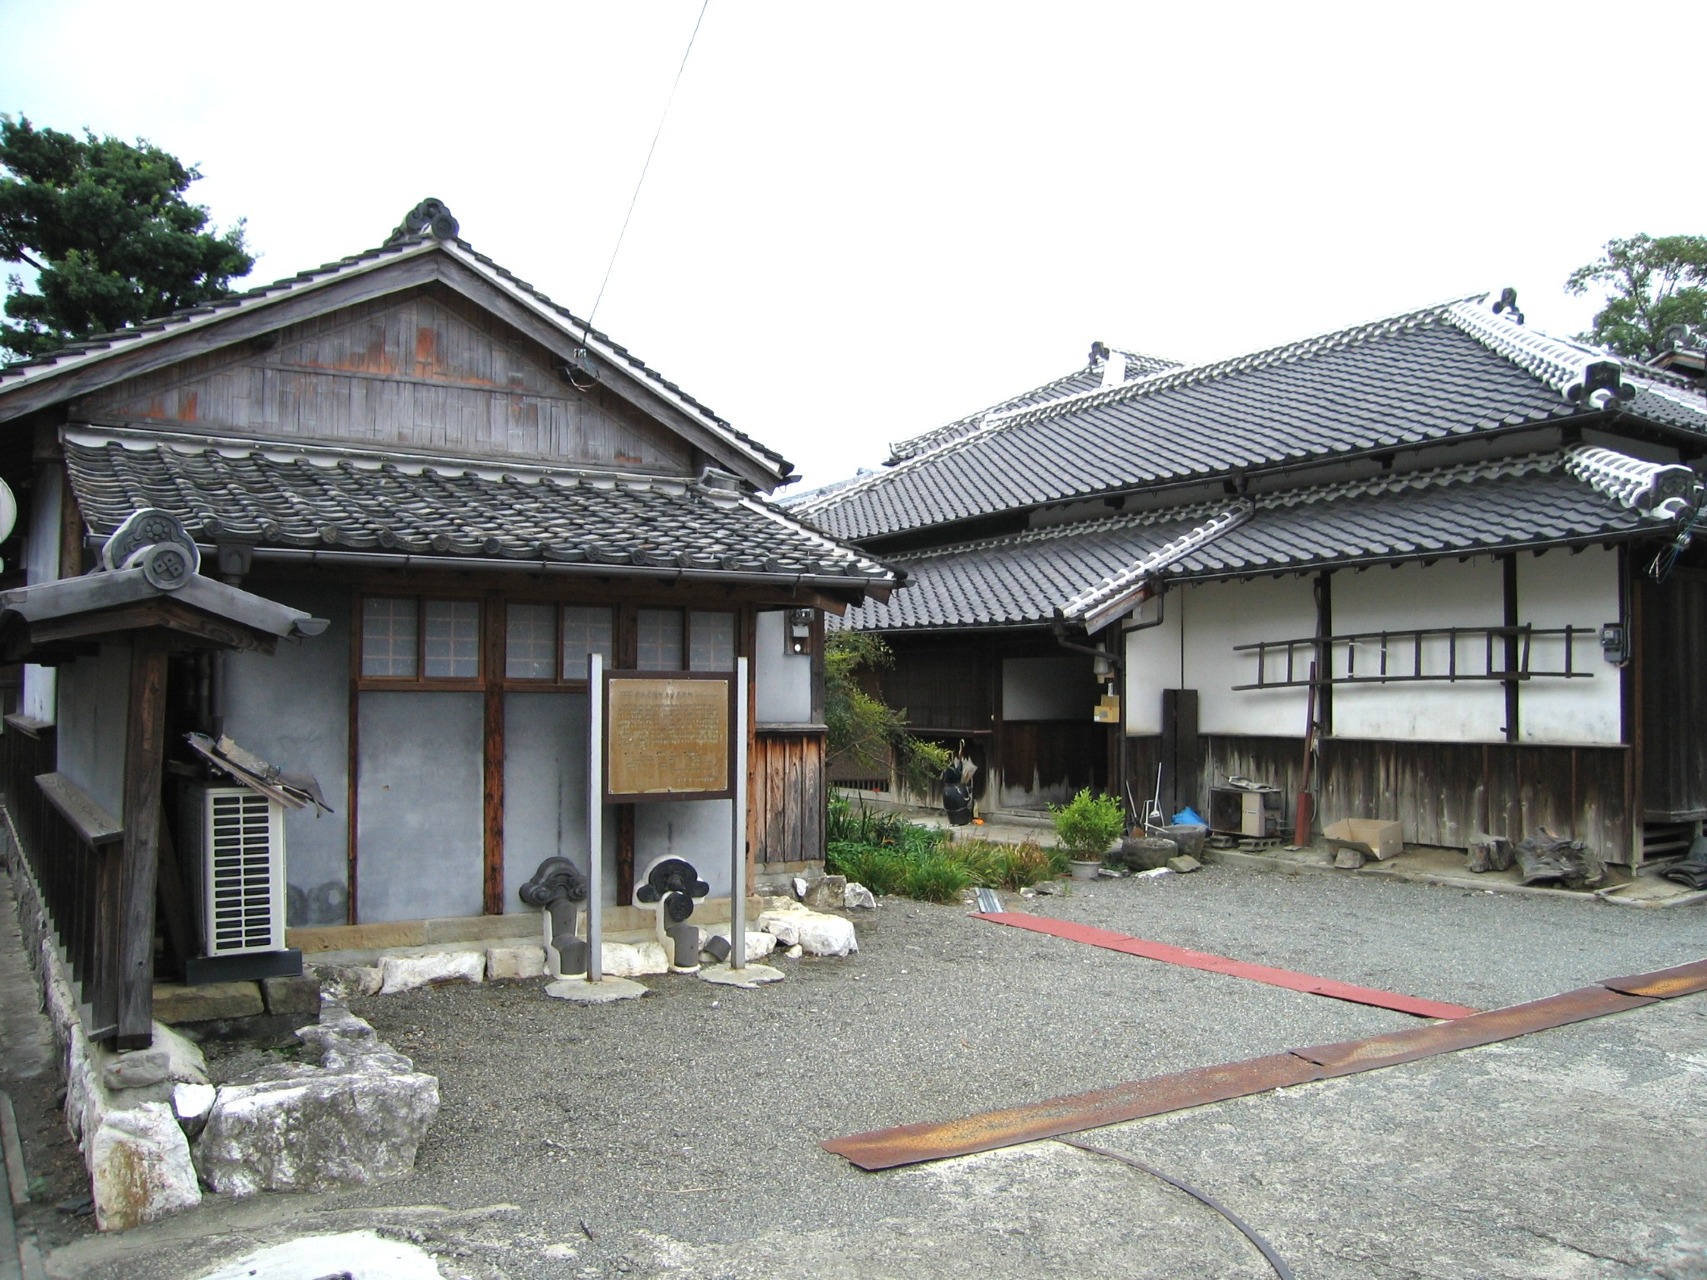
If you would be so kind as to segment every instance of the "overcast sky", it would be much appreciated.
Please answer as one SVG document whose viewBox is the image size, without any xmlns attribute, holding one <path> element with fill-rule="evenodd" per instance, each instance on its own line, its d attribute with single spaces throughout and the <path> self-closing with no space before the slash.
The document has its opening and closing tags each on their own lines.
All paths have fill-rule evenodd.
<svg viewBox="0 0 1707 1280">
<path fill-rule="evenodd" d="M 595 324 L 736 425 L 786 454 L 812 486 L 882 462 L 887 446 L 1079 366 L 1092 340 L 1193 362 L 1248 351 L 1480 290 L 1515 285 L 1531 325 L 1568 335 L 1585 327 L 1594 306 L 1563 294 L 1563 279 L 1613 236 L 1707 232 L 1696 82 L 1667 44 L 1682 37 L 1676 6 L 1554 3 L 1456 5 L 907 3 L 710 0 Z M 376 245 L 422 196 L 443 198 L 473 245 L 584 317 L 592 306 L 701 1 L 273 4 L 0 0 L 0 109 L 47 126 L 150 139 L 203 171 L 191 194 L 222 228 L 245 217 L 257 284 Z"/>
</svg>

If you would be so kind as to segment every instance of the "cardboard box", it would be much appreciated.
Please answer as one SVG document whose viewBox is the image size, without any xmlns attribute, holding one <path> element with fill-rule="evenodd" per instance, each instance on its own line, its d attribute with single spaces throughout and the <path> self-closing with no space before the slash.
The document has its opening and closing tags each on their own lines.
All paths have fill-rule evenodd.
<svg viewBox="0 0 1707 1280">
<path fill-rule="evenodd" d="M 1400 822 L 1352 818 L 1335 822 L 1324 829 L 1324 837 L 1330 848 L 1355 850 L 1378 860 L 1390 858 L 1403 851 L 1403 843 Z"/>
</svg>

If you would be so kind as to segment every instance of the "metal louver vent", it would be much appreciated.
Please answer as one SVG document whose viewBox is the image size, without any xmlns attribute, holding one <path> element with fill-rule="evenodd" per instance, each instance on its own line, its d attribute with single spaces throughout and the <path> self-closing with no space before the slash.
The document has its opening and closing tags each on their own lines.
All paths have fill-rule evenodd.
<svg viewBox="0 0 1707 1280">
<path fill-rule="evenodd" d="M 283 829 L 281 808 L 267 797 L 243 788 L 222 788 L 203 791 L 203 922 L 205 952 L 210 957 L 279 949 L 284 946 L 283 874 Z"/>
</svg>

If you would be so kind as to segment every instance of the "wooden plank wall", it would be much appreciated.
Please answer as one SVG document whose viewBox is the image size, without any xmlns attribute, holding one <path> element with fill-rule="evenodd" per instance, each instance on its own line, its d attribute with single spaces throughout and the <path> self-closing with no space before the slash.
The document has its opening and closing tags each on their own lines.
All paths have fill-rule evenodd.
<svg viewBox="0 0 1707 1280">
<path fill-rule="evenodd" d="M 1689 819 L 1707 814 L 1707 711 L 1707 664 L 1702 661 L 1700 645 L 1707 634 L 1707 571 L 1678 567 L 1662 585 L 1641 578 L 1637 635 L 1641 713 L 1643 809 L 1656 820 Z"/>
<path fill-rule="evenodd" d="M 1031 797 L 1052 788 L 1072 793 L 1087 786 L 1098 792 L 1106 787 L 1107 769 L 1106 735 L 1097 725 L 1079 721 L 1001 721 L 1000 729 L 1001 803 L 1005 806 L 1025 806 Z"/>
<path fill-rule="evenodd" d="M 692 451 L 685 443 L 600 386 L 582 394 L 557 377 L 549 354 L 477 307 L 441 289 L 346 308 L 285 328 L 275 344 L 246 343 L 124 382 L 74 406 L 74 415 L 98 422 L 135 422 L 238 434 L 370 446 L 389 445 L 462 454 L 686 472 Z"/>
<path fill-rule="evenodd" d="M 1634 855 L 1637 821 L 1625 801 L 1626 748 L 1399 742 L 1328 739 L 1322 742 L 1316 819 L 1318 828 L 1348 816 L 1401 821 L 1406 842 L 1453 848 L 1467 848 L 1472 833 L 1481 829 L 1516 840 L 1541 827 L 1581 840 L 1610 861 L 1628 864 Z M 1302 742 L 1297 738 L 1202 736 L 1203 770 L 1196 781 L 1200 813 L 1206 812 L 1209 788 L 1236 774 L 1280 787 L 1284 796 L 1287 830 L 1302 771 Z M 1153 790 L 1160 738 L 1132 738 L 1128 751 L 1133 791 L 1140 800 Z"/>
<path fill-rule="evenodd" d="M 754 860 L 758 865 L 822 860 L 825 852 L 825 817 L 826 787 L 824 761 L 825 741 L 822 731 L 772 731 L 761 729 L 756 734 L 751 760 L 751 802 L 755 820 Z"/>
</svg>

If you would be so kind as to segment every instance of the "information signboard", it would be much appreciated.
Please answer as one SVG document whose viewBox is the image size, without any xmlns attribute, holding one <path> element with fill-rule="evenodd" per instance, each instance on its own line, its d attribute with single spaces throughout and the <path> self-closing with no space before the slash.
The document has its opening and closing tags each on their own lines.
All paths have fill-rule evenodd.
<svg viewBox="0 0 1707 1280">
<path fill-rule="evenodd" d="M 648 800 L 733 798 L 734 794 L 734 678 L 728 673 L 670 673 L 611 671 L 605 675 L 604 802 L 615 803 Z"/>
</svg>

